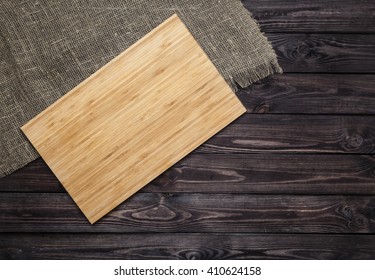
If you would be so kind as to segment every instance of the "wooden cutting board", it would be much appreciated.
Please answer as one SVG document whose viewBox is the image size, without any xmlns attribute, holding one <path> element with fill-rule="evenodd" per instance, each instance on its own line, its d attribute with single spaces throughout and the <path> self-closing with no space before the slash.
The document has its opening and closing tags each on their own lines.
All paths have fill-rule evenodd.
<svg viewBox="0 0 375 280">
<path fill-rule="evenodd" d="M 95 222 L 216 133 L 245 112 L 245 109 L 177 15 L 174 15 L 114 59 L 22 127 L 23 131 L 91 223 Z"/>
</svg>

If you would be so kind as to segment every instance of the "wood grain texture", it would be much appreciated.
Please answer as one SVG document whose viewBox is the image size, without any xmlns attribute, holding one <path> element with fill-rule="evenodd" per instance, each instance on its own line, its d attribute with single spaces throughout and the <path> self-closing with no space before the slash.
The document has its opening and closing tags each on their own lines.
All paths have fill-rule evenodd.
<svg viewBox="0 0 375 280">
<path fill-rule="evenodd" d="M 94 223 L 161 173 L 238 117 L 244 113 L 245 109 L 177 15 L 174 15 L 135 44 L 98 71 L 22 127 L 23 131 L 91 223 Z"/>
<path fill-rule="evenodd" d="M 239 234 L 231 235 L 223 234 L 84 234 L 0 234 L 0 259 L 146 259 L 198 260 L 205 259 L 322 259 L 375 259 L 375 235 L 333 235 L 329 234 L 321 235 L 305 234 L 301 235 L 287 234 L 263 234 L 259 235 Z"/>
<path fill-rule="evenodd" d="M 227 127 L 196 150 L 200 152 L 213 153 L 252 153 L 256 152 L 269 153 L 281 152 L 306 153 L 342 153 L 365 154 L 374 154 L 375 150 L 375 124 L 374 117 L 352 116 L 310 115 L 288 115 L 246 114 Z"/>
<path fill-rule="evenodd" d="M 233 193 L 244 194 L 248 193 L 271 194 L 364 194 L 375 195 L 375 157 L 367 155 L 315 155 L 293 154 L 195 154 L 188 156 L 159 176 L 139 192 L 166 193 Z M 57 179 L 42 160 L 38 159 L 26 167 L 0 180 L 0 192 L 65 192 L 64 188 L 60 185 Z"/>
<path fill-rule="evenodd" d="M 373 0 L 331 0 L 327 1 L 323 0 L 306 1 L 284 0 L 242 0 L 244 5 L 254 16 L 258 21 L 264 31 L 271 32 L 307 32 L 322 33 L 326 32 L 337 33 L 375 33 L 375 6 Z"/>
<path fill-rule="evenodd" d="M 328 74 L 284 74 L 282 75 L 274 75 L 270 77 L 239 91 L 237 94 L 249 113 L 296 114 L 375 114 L 375 96 L 374 92 L 375 84 L 375 75 Z"/>
<path fill-rule="evenodd" d="M 290 33 L 286 34 L 279 34 L 267 33 L 266 35 L 269 39 L 274 47 L 280 64 L 284 72 L 317 73 L 375 73 L 375 34 L 294 34 Z"/>
<path fill-rule="evenodd" d="M 39 194 L 23 193 L 3 193 L 0 197 L 0 232 L 165 232 L 236 233 L 375 233 L 375 196 L 353 196 L 337 195 L 333 196 L 275 195 L 191 194 L 167 194 L 137 193 L 99 221 L 93 226 L 88 223 L 85 218 L 68 195 L 64 193 Z"/>
</svg>

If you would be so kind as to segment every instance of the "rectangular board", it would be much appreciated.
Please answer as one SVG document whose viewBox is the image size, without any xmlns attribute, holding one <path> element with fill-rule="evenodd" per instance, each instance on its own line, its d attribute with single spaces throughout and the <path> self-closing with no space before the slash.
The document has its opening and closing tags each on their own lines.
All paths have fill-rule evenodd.
<svg viewBox="0 0 375 280">
<path fill-rule="evenodd" d="M 246 111 L 244 107 L 195 40 L 178 16 L 174 15 L 69 92 L 21 128 L 28 138 L 90 222 L 94 223 L 133 194 Z"/>
</svg>

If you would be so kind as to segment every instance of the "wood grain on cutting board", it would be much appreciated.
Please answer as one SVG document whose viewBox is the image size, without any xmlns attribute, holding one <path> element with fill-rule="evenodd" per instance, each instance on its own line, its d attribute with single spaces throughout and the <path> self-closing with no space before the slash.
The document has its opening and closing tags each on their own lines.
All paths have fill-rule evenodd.
<svg viewBox="0 0 375 280">
<path fill-rule="evenodd" d="M 22 130 L 47 163 L 90 222 L 94 223 L 153 179 L 242 114 L 245 109 L 179 18 L 174 15 L 64 96 L 21 128 Z"/>
</svg>

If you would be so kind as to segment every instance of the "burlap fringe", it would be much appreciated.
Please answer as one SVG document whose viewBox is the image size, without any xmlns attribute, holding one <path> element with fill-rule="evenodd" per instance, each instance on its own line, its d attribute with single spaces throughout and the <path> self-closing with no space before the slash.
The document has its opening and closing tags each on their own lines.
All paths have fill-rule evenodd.
<svg viewBox="0 0 375 280">
<path fill-rule="evenodd" d="M 236 93 L 239 89 L 239 87 L 244 88 L 275 73 L 280 73 L 278 74 L 284 73 L 282 69 L 279 65 L 275 54 L 275 58 L 268 64 L 260 65 L 254 68 L 248 69 L 247 71 L 243 71 L 231 77 L 229 83 L 230 86 Z"/>
</svg>

